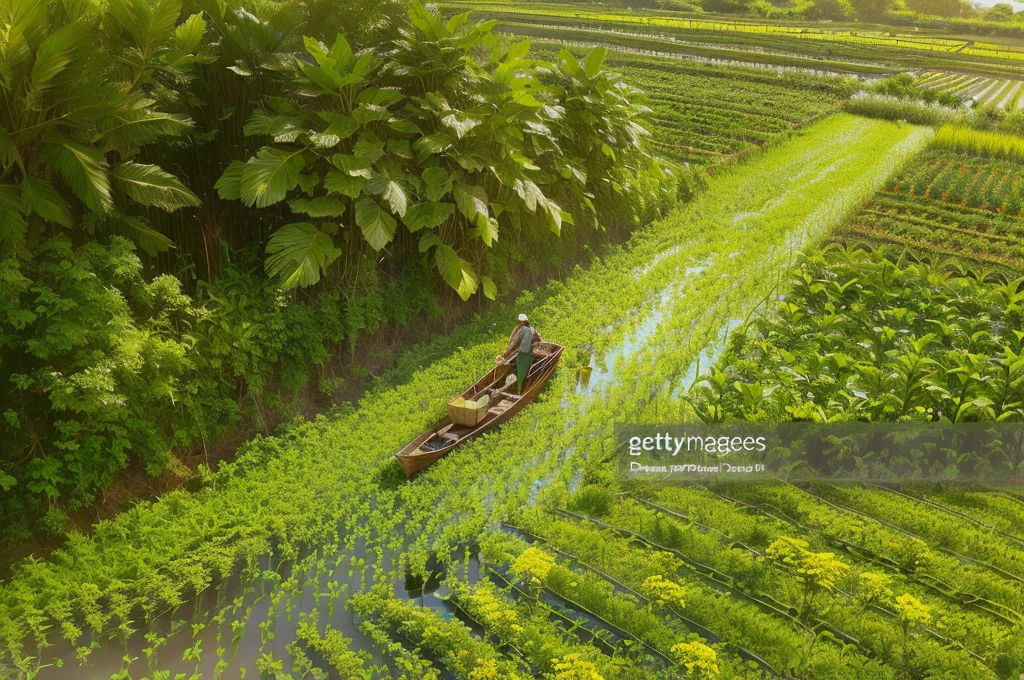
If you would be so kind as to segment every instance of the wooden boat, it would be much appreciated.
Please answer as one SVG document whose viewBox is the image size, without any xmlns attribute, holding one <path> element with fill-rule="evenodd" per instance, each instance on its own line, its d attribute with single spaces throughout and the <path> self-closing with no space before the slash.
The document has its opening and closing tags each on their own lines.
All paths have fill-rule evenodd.
<svg viewBox="0 0 1024 680">
<path fill-rule="evenodd" d="M 487 430 L 507 421 L 534 399 L 554 372 L 564 350 L 563 346 L 544 341 L 534 344 L 531 366 L 521 394 L 515 394 L 516 384 L 515 357 L 498 365 L 448 404 L 449 417 L 445 418 L 408 444 L 395 455 L 408 476 L 440 459 L 460 444 Z"/>
</svg>

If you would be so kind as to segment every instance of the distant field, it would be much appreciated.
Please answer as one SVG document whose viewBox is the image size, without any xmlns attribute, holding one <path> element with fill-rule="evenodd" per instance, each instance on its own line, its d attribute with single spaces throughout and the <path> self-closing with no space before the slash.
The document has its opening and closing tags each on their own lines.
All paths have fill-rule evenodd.
<svg viewBox="0 0 1024 680">
<path fill-rule="evenodd" d="M 706 165 L 717 163 L 748 152 L 789 134 L 806 123 L 839 109 L 845 83 L 838 79 L 822 79 L 796 74 L 782 75 L 744 68 L 702 65 L 660 59 L 647 59 L 622 56 L 610 62 L 623 73 L 629 81 L 646 92 L 657 145 L 664 155 L 674 160 Z"/>
<path fill-rule="evenodd" d="M 1018 72 L 1024 64 L 1024 45 L 973 41 L 966 38 L 907 34 L 876 30 L 859 30 L 853 26 L 822 28 L 810 25 L 789 25 L 752 20 L 664 13 L 627 12 L 598 5 L 496 2 L 470 3 L 458 0 L 440 3 L 448 11 L 474 10 L 478 16 L 486 16 L 508 22 L 585 27 L 615 27 L 664 37 L 668 35 L 687 42 L 698 41 L 736 47 L 755 47 L 840 60 L 847 59 L 871 61 L 917 68 L 964 67 L 1008 75 Z"/>
<path fill-rule="evenodd" d="M 500 30 L 526 37 L 557 41 L 576 46 L 603 46 L 633 53 L 709 62 L 800 71 L 825 75 L 844 73 L 866 75 L 892 74 L 895 70 L 890 66 L 874 64 L 859 60 L 846 60 L 801 55 L 760 48 L 746 49 L 741 45 L 720 44 L 679 40 L 674 36 L 664 36 L 645 33 L 639 28 L 629 30 L 608 25 L 583 27 L 540 23 L 527 20 L 503 21 L 498 24 Z"/>
<path fill-rule="evenodd" d="M 849 78 L 815 76 L 796 71 L 753 68 L 731 64 L 718 64 L 626 53 L 612 50 L 607 63 L 623 75 L 626 81 L 645 92 L 644 104 L 652 110 L 646 115 L 656 148 L 664 157 L 675 162 L 709 166 L 729 161 L 788 136 L 808 123 L 839 110 L 842 100 L 850 94 L 855 86 Z M 556 42 L 538 42 L 537 46 L 542 53 L 551 54 L 560 47 Z M 586 50 L 570 47 L 570 51 L 582 53 Z"/>
<path fill-rule="evenodd" d="M 982 106 L 993 106 L 1007 110 L 1017 110 L 1024 109 L 1024 80 L 993 78 L 938 71 L 921 73 L 919 83 L 928 88 L 957 95 L 964 99 L 972 99 Z M 1023 71 L 1020 77 L 1024 77 Z"/>
</svg>

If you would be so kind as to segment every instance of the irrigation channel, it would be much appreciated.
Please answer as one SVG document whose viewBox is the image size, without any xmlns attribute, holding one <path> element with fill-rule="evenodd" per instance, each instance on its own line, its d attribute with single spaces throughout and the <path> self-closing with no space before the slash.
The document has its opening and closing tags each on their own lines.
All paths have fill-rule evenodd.
<svg viewBox="0 0 1024 680">
<path fill-rule="evenodd" d="M 73 583 L 68 592 L 98 587 L 107 602 L 113 591 L 135 607 L 108 620 L 103 635 L 87 632 L 72 645 L 55 630 L 24 643 L 23 655 L 41 658 L 38 678 L 253 677 L 275 660 L 290 669 L 287 645 L 295 639 L 300 614 L 318 610 L 321 629 L 328 622 L 381 659 L 344 604 L 349 596 L 375 582 L 393 582 L 395 595 L 454 614 L 435 581 L 446 568 L 471 583 L 481 572 L 468 547 L 482 530 L 498 526 L 511 509 L 542 500 L 548 488 L 573 488 L 587 458 L 609 451 L 615 420 L 658 421 L 679 416 L 679 393 L 718 355 L 729 330 L 774 294 L 785 269 L 803 247 L 813 244 L 855 209 L 907 158 L 927 141 L 931 130 L 840 114 L 802 129 L 793 138 L 713 178 L 703 195 L 638 233 L 628 246 L 520 301 L 546 338 L 592 354 L 593 376 L 585 389 L 576 384 L 574 371 L 563 367 L 539 399 L 501 429 L 465 445 L 410 482 L 400 479 L 389 456 L 440 413 L 446 400 L 486 367 L 503 343 L 504 329 L 457 339 L 462 346 L 416 371 L 408 381 L 369 393 L 356 409 L 319 419 L 254 448 L 200 493 L 177 493 L 119 519 L 100 533 L 121 532 L 124 553 L 100 550 L 96 538 L 84 540 L 39 569 L 35 577 Z M 201 594 L 171 609 L 156 591 L 162 588 L 190 592 L 186 584 L 160 581 L 175 559 L 205 564 L 193 554 L 206 549 L 227 565 L 195 578 Z M 145 551 L 147 526 L 180 533 L 183 547 L 172 555 Z M 149 603 L 153 613 L 146 622 L 137 614 L 140 602 Z M 106 571 L 82 576 L 84 561 Z M 83 668 L 75 654 L 93 646 Z M 258 536 L 263 553 L 241 539 Z"/>
</svg>

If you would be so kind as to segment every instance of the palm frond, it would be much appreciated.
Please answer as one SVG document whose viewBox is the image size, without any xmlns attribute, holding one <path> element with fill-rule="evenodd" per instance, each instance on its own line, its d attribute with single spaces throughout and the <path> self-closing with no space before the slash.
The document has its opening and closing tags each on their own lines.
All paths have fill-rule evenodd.
<svg viewBox="0 0 1024 680">
<path fill-rule="evenodd" d="M 157 166 L 140 164 L 130 162 L 121 164 L 112 170 L 111 176 L 122 190 L 133 200 L 147 207 L 156 207 L 169 212 L 185 207 L 198 207 L 202 202 L 174 176 Z"/>
</svg>

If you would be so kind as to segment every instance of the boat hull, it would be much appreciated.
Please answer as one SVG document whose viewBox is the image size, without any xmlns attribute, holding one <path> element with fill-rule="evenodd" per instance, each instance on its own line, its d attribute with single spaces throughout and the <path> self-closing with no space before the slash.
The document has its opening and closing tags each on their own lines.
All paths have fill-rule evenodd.
<svg viewBox="0 0 1024 680">
<path fill-rule="evenodd" d="M 440 437 L 450 432 L 455 428 L 450 418 L 446 417 L 404 447 L 395 456 L 409 477 L 440 459 L 466 441 L 511 419 L 536 397 L 554 372 L 564 350 L 563 346 L 551 343 L 541 342 L 535 351 L 528 378 L 521 395 L 513 395 L 501 390 L 496 390 L 500 400 L 498 407 L 488 412 L 488 416 L 475 426 L 457 429 L 450 442 L 428 451 L 421 448 L 436 437 Z M 473 398 L 478 394 L 495 391 L 494 386 L 515 371 L 510 361 L 495 367 L 460 395 L 465 398 Z M 510 402 L 507 407 L 492 415 L 505 401 Z"/>
</svg>

